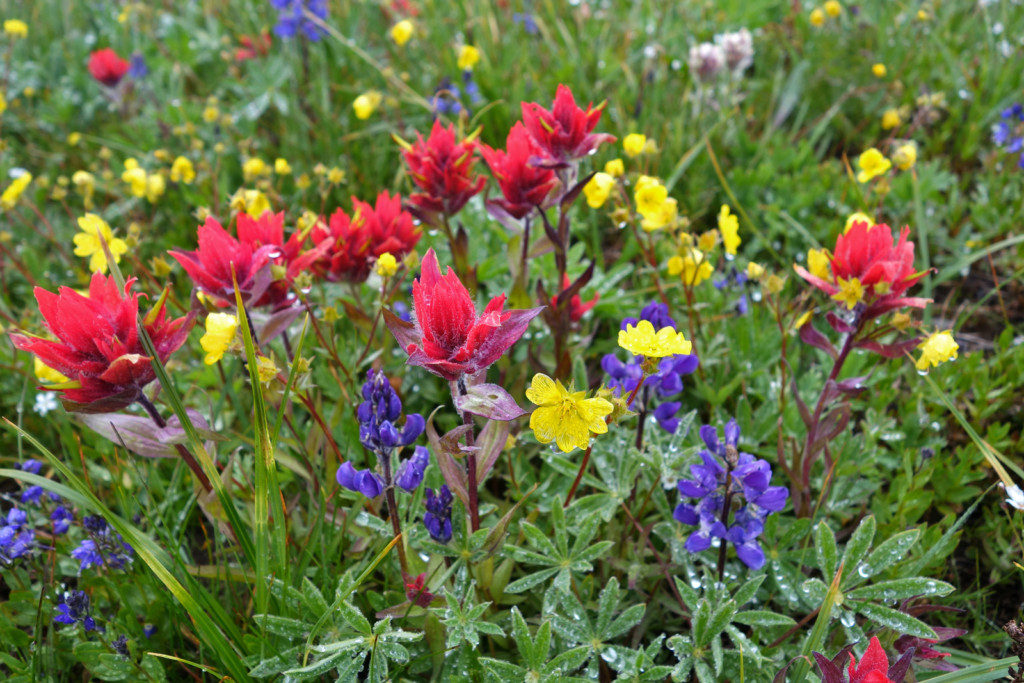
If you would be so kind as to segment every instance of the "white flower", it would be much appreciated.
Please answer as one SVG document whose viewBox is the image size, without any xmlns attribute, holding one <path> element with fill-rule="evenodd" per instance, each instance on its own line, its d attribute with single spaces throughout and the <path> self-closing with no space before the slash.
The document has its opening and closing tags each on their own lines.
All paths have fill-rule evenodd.
<svg viewBox="0 0 1024 683">
<path fill-rule="evenodd" d="M 1007 486 L 1000 484 L 1004 489 L 1007 496 L 1006 502 L 1013 507 L 1019 510 L 1024 510 L 1024 491 L 1016 485 Z"/>
<path fill-rule="evenodd" d="M 715 36 L 715 43 L 721 47 L 724 53 L 726 65 L 734 75 L 740 74 L 752 64 L 754 51 L 751 33 L 745 27 L 737 31 L 724 33 Z"/>
<path fill-rule="evenodd" d="M 699 82 L 710 82 L 719 74 L 725 64 L 726 56 L 722 46 L 706 42 L 690 47 L 688 62 L 691 72 Z"/>
<path fill-rule="evenodd" d="M 33 410 L 41 416 L 45 416 L 50 412 L 56 409 L 58 405 L 56 396 L 53 392 L 47 391 L 36 393 Z"/>
</svg>

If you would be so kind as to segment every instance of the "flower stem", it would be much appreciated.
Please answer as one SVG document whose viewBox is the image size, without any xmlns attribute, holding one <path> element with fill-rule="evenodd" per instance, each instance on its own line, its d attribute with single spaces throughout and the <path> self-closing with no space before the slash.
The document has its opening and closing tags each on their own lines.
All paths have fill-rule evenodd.
<svg viewBox="0 0 1024 683">
<path fill-rule="evenodd" d="M 477 462 L 474 447 L 474 426 L 472 415 L 467 411 L 462 411 L 463 423 L 469 427 L 466 436 L 466 446 L 469 450 L 466 457 L 467 489 L 469 504 L 470 527 L 472 532 L 477 531 L 480 527 L 479 512 L 477 470 Z M 464 396 L 468 393 L 464 378 L 460 377 L 457 382 L 457 388 L 460 394 Z"/>
<path fill-rule="evenodd" d="M 391 465 L 391 453 L 378 457 L 381 463 L 385 481 L 385 496 L 389 517 L 395 537 L 400 539 L 402 535 L 401 523 L 398 513 L 397 503 L 395 499 Z M 404 540 L 399 540 L 396 546 L 404 582 L 408 581 L 410 575 L 404 545 Z"/>
<path fill-rule="evenodd" d="M 731 446 L 727 446 L 724 499 L 721 518 L 724 529 L 727 533 L 732 499 L 734 492 L 731 486 L 731 473 L 737 460 L 735 450 Z M 725 566 L 728 542 L 726 538 L 721 538 L 717 570 L 718 578 L 719 582 L 723 581 Z"/>
<path fill-rule="evenodd" d="M 571 502 L 588 464 L 591 456 L 591 448 L 589 445 L 586 450 L 578 472 L 574 481 L 567 495 L 562 508 L 567 508 Z"/>
<path fill-rule="evenodd" d="M 183 444 L 177 444 L 176 449 L 182 458 L 198 479 L 206 492 L 212 491 L 212 486 L 209 479 L 191 452 Z M 163 429 L 168 425 L 159 413 L 157 409 L 147 397 L 140 392 L 138 401 L 143 407 L 153 420 L 157 427 Z"/>
</svg>

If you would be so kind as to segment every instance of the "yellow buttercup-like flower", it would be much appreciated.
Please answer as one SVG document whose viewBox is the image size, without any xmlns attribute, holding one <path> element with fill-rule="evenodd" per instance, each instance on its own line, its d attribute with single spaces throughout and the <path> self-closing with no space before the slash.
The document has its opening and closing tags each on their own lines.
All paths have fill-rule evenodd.
<svg viewBox="0 0 1024 683">
<path fill-rule="evenodd" d="M 829 283 L 832 279 L 830 267 L 831 260 L 826 250 L 809 249 L 807 257 L 807 262 L 808 270 L 812 275 Z"/>
<path fill-rule="evenodd" d="M 918 370 L 923 372 L 944 362 L 957 359 L 959 346 L 953 337 L 950 331 L 940 331 L 932 334 L 917 347 L 922 351 L 922 356 L 914 363 Z"/>
<path fill-rule="evenodd" d="M 616 182 L 613 176 L 603 172 L 599 172 L 594 174 L 590 181 L 584 186 L 583 191 L 589 206 L 593 208 L 600 208 L 607 200 L 612 190 L 615 186 Z"/>
<path fill-rule="evenodd" d="M 375 270 L 377 274 L 383 277 L 389 277 L 395 274 L 398 269 L 397 259 L 390 253 L 384 253 L 379 257 L 375 266 Z"/>
<path fill-rule="evenodd" d="M 158 173 L 153 173 L 146 176 L 145 193 L 147 201 L 151 203 L 156 203 L 166 190 L 166 181 L 162 175 Z"/>
<path fill-rule="evenodd" d="M 174 161 L 171 167 L 170 174 L 170 180 L 176 183 L 191 184 L 195 178 L 195 170 L 191 161 L 186 157 L 182 156 L 178 156 Z"/>
<path fill-rule="evenodd" d="M 101 243 L 105 241 L 115 263 L 119 263 L 121 256 L 129 250 L 127 244 L 123 239 L 115 238 L 109 225 L 100 217 L 95 214 L 88 213 L 77 220 L 81 232 L 73 236 L 73 241 L 75 245 L 74 255 L 84 257 L 90 257 L 89 268 L 91 272 L 107 273 L 108 265 L 107 258 Z"/>
<path fill-rule="evenodd" d="M 233 211 L 243 211 L 253 218 L 258 218 L 264 213 L 271 210 L 271 206 L 269 201 L 265 194 L 258 190 L 239 189 L 233 196 L 230 205 Z"/>
<path fill-rule="evenodd" d="M 379 91 L 370 91 L 360 95 L 354 100 L 352 105 L 356 118 L 363 120 L 368 119 L 376 110 L 382 101 L 383 97 Z"/>
<path fill-rule="evenodd" d="M 747 277 L 751 280 L 758 280 L 764 276 L 765 272 L 765 268 L 756 262 L 751 261 L 747 265 L 746 271 Z"/>
<path fill-rule="evenodd" d="M 480 52 L 476 47 L 469 45 L 464 45 L 459 49 L 457 61 L 458 68 L 464 71 L 471 71 L 480 60 Z"/>
<path fill-rule="evenodd" d="M 28 30 L 28 26 L 24 21 L 16 19 L 10 19 L 3 22 L 4 34 L 17 38 L 23 38 L 27 36 Z"/>
<path fill-rule="evenodd" d="M 857 175 L 858 182 L 865 183 L 876 177 L 885 174 L 892 166 L 891 162 L 877 148 L 870 148 L 861 154 L 858 159 L 858 166 L 860 170 Z"/>
<path fill-rule="evenodd" d="M 29 173 L 25 172 L 20 175 L 12 181 L 10 185 L 5 189 L 0 197 L 0 208 L 7 210 L 13 208 L 32 180 L 33 176 Z"/>
<path fill-rule="evenodd" d="M 270 170 L 266 163 L 260 157 L 252 157 L 243 162 L 243 175 L 246 182 L 250 182 L 255 179 L 269 174 Z"/>
<path fill-rule="evenodd" d="M 632 133 L 625 136 L 622 143 L 624 152 L 630 157 L 635 157 L 644 152 L 647 140 L 645 135 L 637 133 Z"/>
<path fill-rule="evenodd" d="M 79 170 L 73 174 L 71 180 L 79 194 L 83 197 L 83 202 L 87 210 L 92 208 L 93 204 L 93 197 L 95 190 L 95 177 L 93 174 L 83 170 Z"/>
<path fill-rule="evenodd" d="M 607 161 L 604 167 L 604 172 L 615 178 L 622 176 L 625 173 L 624 164 L 621 158 L 618 158 Z"/>
<path fill-rule="evenodd" d="M 884 78 L 887 73 L 887 69 L 885 65 L 881 63 L 877 63 L 872 66 L 872 74 L 878 78 Z"/>
<path fill-rule="evenodd" d="M 413 21 L 406 19 L 398 22 L 391 27 L 390 32 L 390 36 L 395 43 L 400 46 L 404 45 L 409 41 L 413 34 L 415 29 Z"/>
<path fill-rule="evenodd" d="M 208 365 L 212 365 L 219 361 L 235 339 L 238 323 L 237 317 L 233 314 L 216 312 L 208 314 L 205 324 L 205 332 L 199 342 L 206 354 L 203 362 Z"/>
<path fill-rule="evenodd" d="M 842 11 L 842 4 L 837 0 L 828 0 L 824 4 L 824 12 L 830 17 L 834 18 L 839 16 Z"/>
<path fill-rule="evenodd" d="M 871 216 L 863 212 L 854 212 L 847 217 L 844 227 L 844 234 L 852 228 L 854 224 L 861 222 L 866 223 L 869 228 L 874 226 L 875 222 L 871 217 Z"/>
<path fill-rule="evenodd" d="M 539 442 L 547 444 L 554 440 L 560 451 L 568 453 L 575 448 L 586 449 L 590 444 L 591 433 L 602 434 L 607 432 L 607 424 L 604 418 L 613 412 L 613 404 L 602 398 L 587 398 L 584 391 L 574 392 L 566 389 L 560 382 L 538 372 L 533 378 L 530 386 L 526 391 L 526 397 L 537 406 L 531 415 L 530 426 Z"/>
<path fill-rule="evenodd" d="M 726 253 L 734 256 L 741 241 L 738 235 L 738 218 L 734 215 L 730 213 L 730 206 L 723 204 L 718 215 L 718 227 L 723 239 L 723 243 Z"/>
<path fill-rule="evenodd" d="M 898 109 L 890 108 L 885 111 L 882 116 L 881 125 L 884 130 L 890 130 L 898 127 L 901 123 L 901 119 Z"/>
<path fill-rule="evenodd" d="M 44 384 L 57 384 L 69 381 L 69 378 L 51 367 L 46 365 L 38 357 L 34 357 L 34 373 L 38 380 Z"/>
<path fill-rule="evenodd" d="M 667 264 L 669 276 L 679 275 L 684 283 L 690 286 L 696 286 L 709 279 L 714 272 L 714 268 L 701 250 L 692 247 L 684 250 L 684 254 L 671 257 Z"/>
<path fill-rule="evenodd" d="M 274 172 L 278 175 L 288 175 L 292 173 L 292 169 L 288 161 L 283 158 L 276 158 L 274 164 Z"/>
<path fill-rule="evenodd" d="M 675 355 L 687 355 L 691 353 L 692 345 L 683 335 L 671 327 L 665 327 L 655 331 L 652 323 L 647 320 L 640 320 L 636 325 L 628 324 L 626 330 L 620 330 L 618 337 L 618 345 L 636 355 L 640 355 L 650 358 L 660 358 Z"/>
<path fill-rule="evenodd" d="M 864 288 L 859 279 L 855 277 L 848 280 L 839 278 L 837 283 L 839 287 L 839 291 L 832 295 L 832 299 L 845 304 L 848 309 L 852 310 L 857 304 L 863 300 L 865 292 Z"/>
<path fill-rule="evenodd" d="M 917 158 L 917 148 L 915 143 L 911 142 L 907 142 L 898 146 L 893 155 L 893 161 L 900 170 L 908 170 L 915 165 Z"/>
<path fill-rule="evenodd" d="M 809 15 L 809 19 L 812 26 L 819 27 L 825 23 L 826 15 L 824 11 L 820 8 L 814 8 Z"/>
</svg>

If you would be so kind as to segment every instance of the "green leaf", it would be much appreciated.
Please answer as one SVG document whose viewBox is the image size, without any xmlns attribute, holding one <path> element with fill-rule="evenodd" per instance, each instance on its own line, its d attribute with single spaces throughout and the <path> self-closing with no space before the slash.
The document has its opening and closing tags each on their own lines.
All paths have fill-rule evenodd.
<svg viewBox="0 0 1024 683">
<path fill-rule="evenodd" d="M 293 639 L 300 639 L 305 638 L 308 633 L 309 627 L 306 623 L 299 620 L 276 615 L 261 614 L 253 615 L 254 621 L 263 629 L 273 634 L 282 636 Z"/>
<path fill-rule="evenodd" d="M 341 616 L 353 629 L 362 634 L 369 635 L 372 633 L 372 628 L 368 619 L 357 608 L 347 601 L 343 601 L 338 607 Z"/>
<path fill-rule="evenodd" d="M 551 568 L 543 569 L 523 577 L 507 585 L 504 592 L 510 594 L 519 593 L 534 587 L 541 583 L 546 581 L 560 571 L 560 568 Z"/>
<path fill-rule="evenodd" d="M 755 596 L 758 589 L 765 579 L 767 574 L 760 574 L 750 579 L 741 586 L 733 597 L 738 607 L 741 607 L 751 601 Z"/>
<path fill-rule="evenodd" d="M 911 616 L 893 609 L 872 603 L 855 603 L 855 609 L 860 613 L 879 625 L 890 628 L 899 634 L 906 634 L 928 639 L 936 639 L 937 635 L 930 626 Z"/>
<path fill-rule="evenodd" d="M 837 547 L 835 537 L 833 533 L 825 521 L 821 520 L 815 528 L 815 548 L 817 556 L 819 568 L 824 576 L 833 576 L 837 565 Z"/>
<path fill-rule="evenodd" d="M 943 581 L 920 577 L 913 577 L 880 582 L 854 589 L 847 594 L 848 598 L 864 600 L 881 600 L 885 602 L 893 602 L 916 596 L 946 595 L 955 590 L 953 586 Z"/>
<path fill-rule="evenodd" d="M 870 548 L 876 532 L 876 521 L 874 515 L 868 515 L 862 520 L 851 536 L 845 547 L 841 562 L 843 566 L 851 570 L 843 584 L 848 584 L 858 577 L 853 569 L 857 567 Z"/>
<path fill-rule="evenodd" d="M 715 610 L 708 622 L 704 637 L 705 638 L 696 640 L 698 646 L 702 646 L 708 644 L 714 638 L 718 636 L 731 621 L 737 610 L 737 606 L 734 600 L 730 599 Z"/>
<path fill-rule="evenodd" d="M 920 530 L 915 528 L 895 535 L 880 544 L 869 554 L 867 558 L 856 570 L 857 576 L 862 579 L 875 575 L 906 558 L 907 552 L 917 541 L 920 535 Z"/>
<path fill-rule="evenodd" d="M 793 626 L 796 622 L 791 617 L 773 612 L 764 610 L 740 611 L 733 616 L 732 621 L 750 626 L 766 627 L 783 626 Z"/>
</svg>

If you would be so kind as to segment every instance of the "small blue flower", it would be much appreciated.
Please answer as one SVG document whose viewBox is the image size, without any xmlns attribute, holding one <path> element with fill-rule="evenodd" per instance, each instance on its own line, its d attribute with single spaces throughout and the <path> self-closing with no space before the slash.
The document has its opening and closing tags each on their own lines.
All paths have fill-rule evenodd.
<svg viewBox="0 0 1024 683">
<path fill-rule="evenodd" d="M 339 484 L 347 489 L 359 492 L 368 498 L 374 498 L 380 495 L 384 490 L 384 481 L 380 476 L 367 469 L 361 470 L 355 469 L 351 462 L 345 462 L 337 469 L 336 479 Z"/>
<path fill-rule="evenodd" d="M 41 498 L 44 491 L 42 487 L 38 485 L 32 485 L 25 489 L 20 496 L 20 503 L 26 503 L 39 504 Z"/>
<path fill-rule="evenodd" d="M 157 629 L 155 625 L 147 623 L 143 628 L 143 632 L 144 636 L 148 639 L 152 637 L 155 633 Z"/>
<path fill-rule="evenodd" d="M 323 34 L 322 29 L 305 15 L 307 11 L 321 20 L 326 20 L 328 11 L 326 0 L 270 0 L 271 5 L 279 11 L 278 21 L 274 28 L 275 34 L 283 38 L 295 37 L 300 31 L 309 40 L 313 42 L 319 41 Z"/>
<path fill-rule="evenodd" d="M 147 76 L 150 71 L 143 55 L 139 51 L 132 54 L 130 60 L 130 64 L 128 72 L 128 77 L 138 80 Z"/>
<path fill-rule="evenodd" d="M 395 478 L 395 484 L 401 488 L 409 492 L 413 492 L 423 481 L 426 467 L 429 465 L 430 457 L 428 449 L 422 446 L 416 446 L 413 456 L 402 462 L 397 471 Z"/>
<path fill-rule="evenodd" d="M 424 515 L 423 522 L 430 536 L 439 543 L 446 543 L 451 540 L 452 534 L 451 514 L 452 512 L 453 496 L 447 485 L 443 485 L 435 494 L 433 489 L 427 488 L 425 502 L 427 511 Z"/>
<path fill-rule="evenodd" d="M 49 516 L 53 524 L 53 533 L 56 535 L 61 535 L 67 532 L 71 522 L 74 518 L 73 513 L 64 506 L 57 506 Z"/>
<path fill-rule="evenodd" d="M 80 623 L 86 632 L 96 630 L 96 622 L 90 614 L 90 598 L 84 591 L 66 591 L 56 606 L 58 613 L 54 618 L 57 623 L 72 624 Z"/>
<path fill-rule="evenodd" d="M 121 536 L 113 532 L 104 518 L 100 516 L 84 516 L 82 520 L 82 526 L 89 533 L 89 537 L 82 540 L 78 546 L 71 552 L 71 557 L 80 562 L 80 571 L 84 571 L 94 566 L 101 566 L 111 569 L 124 569 L 133 559 L 134 551 L 130 545 L 124 542 Z"/>
<path fill-rule="evenodd" d="M 30 459 L 18 465 L 18 468 L 24 471 L 34 474 L 39 474 L 43 465 L 41 461 L 33 459 Z"/>
<path fill-rule="evenodd" d="M 537 35 L 539 32 L 539 28 L 532 14 L 515 12 L 513 15 L 513 21 L 517 23 L 522 23 L 525 31 L 528 35 Z"/>
</svg>

